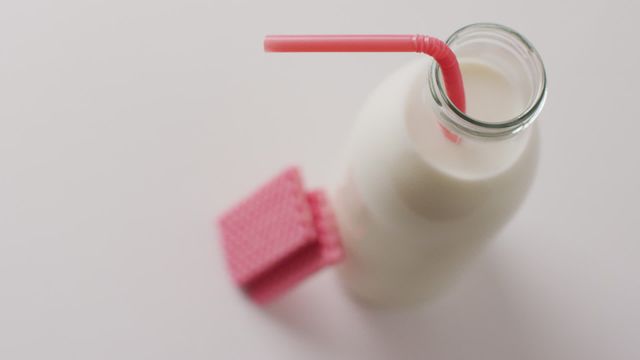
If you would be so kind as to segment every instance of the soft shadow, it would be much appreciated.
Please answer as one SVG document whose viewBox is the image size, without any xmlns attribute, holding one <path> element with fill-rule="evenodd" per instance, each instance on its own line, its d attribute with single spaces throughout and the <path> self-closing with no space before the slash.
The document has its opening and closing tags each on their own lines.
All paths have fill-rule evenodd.
<svg viewBox="0 0 640 360">
<path fill-rule="evenodd" d="M 507 254 L 493 252 L 483 254 L 451 289 L 432 304 L 420 308 L 402 309 L 389 309 L 371 308 L 354 301 L 342 290 L 335 273 L 329 272 L 289 294 L 267 308 L 267 313 L 294 335 L 313 343 L 330 353 L 350 354 L 350 358 L 357 357 L 386 359 L 390 358 L 475 359 L 536 359 L 536 347 L 533 342 L 540 330 L 530 321 L 536 309 L 521 291 L 527 286 L 514 273 L 510 267 L 515 265 L 499 257 Z"/>
</svg>

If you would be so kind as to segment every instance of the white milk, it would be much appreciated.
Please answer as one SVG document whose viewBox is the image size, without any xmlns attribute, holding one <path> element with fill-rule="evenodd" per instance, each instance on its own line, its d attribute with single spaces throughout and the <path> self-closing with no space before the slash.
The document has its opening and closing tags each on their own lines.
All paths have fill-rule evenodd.
<svg viewBox="0 0 640 360">
<path fill-rule="evenodd" d="M 443 287 L 502 225 L 512 216 L 523 199 L 534 175 L 537 160 L 538 136 L 534 124 L 515 137 L 504 140 L 485 141 L 464 137 L 461 143 L 456 144 L 446 140 L 438 126 L 438 118 L 431 105 L 432 100 L 427 85 L 430 63 L 429 59 L 422 58 L 391 75 L 373 92 L 360 113 L 350 145 L 348 163 L 340 182 L 332 191 L 332 200 L 343 236 L 347 255 L 340 271 L 346 286 L 360 299 L 377 304 L 408 304 L 428 299 Z M 487 122 L 501 122 L 517 116 L 525 108 L 529 94 L 521 93 L 498 71 L 469 58 L 461 58 L 461 64 L 467 97 L 467 113 L 474 118 Z"/>
</svg>

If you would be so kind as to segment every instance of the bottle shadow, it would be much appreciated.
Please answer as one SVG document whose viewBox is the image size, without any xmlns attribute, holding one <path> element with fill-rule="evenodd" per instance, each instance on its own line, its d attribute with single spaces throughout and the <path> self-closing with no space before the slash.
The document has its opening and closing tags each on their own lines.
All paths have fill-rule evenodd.
<svg viewBox="0 0 640 360">
<path fill-rule="evenodd" d="M 311 343 L 327 353 L 350 354 L 349 358 L 387 359 L 392 358 L 414 358 L 453 359 L 463 358 L 484 359 L 538 359 L 540 354 L 535 342 L 544 330 L 536 319 L 539 310 L 534 302 L 526 296 L 527 284 L 512 271 L 515 264 L 504 262 L 499 253 L 494 252 L 490 254 L 483 254 L 448 292 L 431 304 L 418 308 L 392 309 L 372 308 L 354 301 L 343 290 L 334 272 L 327 272 L 315 281 L 304 285 L 268 307 L 266 313 L 277 321 L 293 335 Z"/>
</svg>

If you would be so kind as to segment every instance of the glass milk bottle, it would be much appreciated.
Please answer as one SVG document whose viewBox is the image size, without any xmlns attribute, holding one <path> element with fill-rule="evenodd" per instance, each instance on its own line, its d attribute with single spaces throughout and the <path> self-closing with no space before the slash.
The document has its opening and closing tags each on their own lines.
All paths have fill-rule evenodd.
<svg viewBox="0 0 640 360">
<path fill-rule="evenodd" d="M 466 114 L 458 110 L 447 97 L 438 64 L 425 57 L 396 71 L 374 90 L 359 114 L 348 150 L 347 164 L 338 183 L 331 191 L 331 199 L 343 238 L 346 255 L 339 271 L 346 286 L 357 298 L 372 304 L 412 304 L 428 300 L 440 291 L 511 217 L 524 199 L 535 175 L 539 140 L 535 121 L 543 106 L 546 94 L 545 70 L 541 58 L 531 44 L 514 30 L 495 24 L 474 24 L 458 30 L 447 41 L 459 59 L 465 85 L 467 104 Z M 442 127 L 459 136 L 460 142 L 451 141 L 444 136 Z"/>
</svg>

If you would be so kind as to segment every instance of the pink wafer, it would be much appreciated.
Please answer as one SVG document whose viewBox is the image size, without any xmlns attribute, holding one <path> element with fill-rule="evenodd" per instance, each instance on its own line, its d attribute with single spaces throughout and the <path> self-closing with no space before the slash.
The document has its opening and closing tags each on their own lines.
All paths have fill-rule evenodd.
<svg viewBox="0 0 640 360">
<path fill-rule="evenodd" d="M 341 259 L 342 251 L 340 236 L 330 209 L 322 192 L 318 191 L 310 193 L 305 192 L 300 174 L 297 168 L 290 168 L 260 188 L 253 194 L 221 217 L 220 223 L 223 245 L 230 273 L 237 284 L 244 289 L 251 298 L 260 303 L 266 303 L 290 289 L 318 270 Z"/>
</svg>

